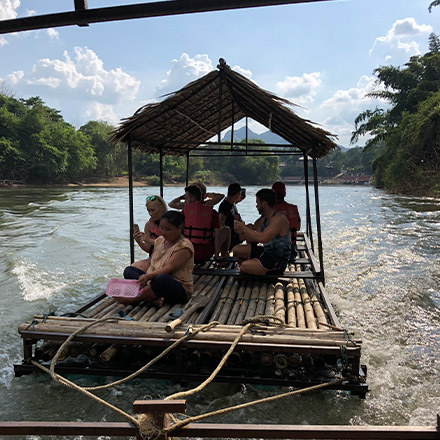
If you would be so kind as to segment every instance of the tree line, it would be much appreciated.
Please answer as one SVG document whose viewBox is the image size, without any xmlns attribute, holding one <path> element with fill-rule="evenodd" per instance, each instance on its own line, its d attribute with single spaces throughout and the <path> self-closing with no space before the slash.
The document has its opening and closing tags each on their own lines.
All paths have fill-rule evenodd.
<svg viewBox="0 0 440 440">
<path fill-rule="evenodd" d="M 354 144 L 363 135 L 370 136 L 364 147 L 364 152 L 373 156 L 372 167 L 374 174 L 374 182 L 377 187 L 399 193 L 427 195 L 428 194 L 440 194 L 440 38 L 433 32 L 429 38 L 429 51 L 423 55 L 413 56 L 403 67 L 383 66 L 375 69 L 377 90 L 370 92 L 369 96 L 380 98 L 390 106 L 386 109 L 378 108 L 362 111 L 355 120 L 355 129 L 351 140 Z M 430 6 L 436 6 L 439 2 L 433 2 Z"/>
</svg>

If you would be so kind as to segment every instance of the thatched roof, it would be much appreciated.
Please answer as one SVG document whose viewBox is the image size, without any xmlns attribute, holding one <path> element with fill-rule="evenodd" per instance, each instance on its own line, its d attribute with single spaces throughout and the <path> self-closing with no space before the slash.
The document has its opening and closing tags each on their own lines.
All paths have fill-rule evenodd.
<svg viewBox="0 0 440 440">
<path fill-rule="evenodd" d="M 157 152 L 161 150 L 165 154 L 182 155 L 196 148 L 236 122 L 247 116 L 258 122 L 296 147 L 316 158 L 322 157 L 337 146 L 332 140 L 335 136 L 296 115 L 287 105 L 294 105 L 288 101 L 260 88 L 253 82 L 233 70 L 221 59 L 217 70 L 209 73 L 203 77 L 190 83 L 161 102 L 146 105 L 136 111 L 134 115 L 123 120 L 112 136 L 112 142 L 128 142 L 130 136 L 133 146 L 147 153 Z"/>
</svg>

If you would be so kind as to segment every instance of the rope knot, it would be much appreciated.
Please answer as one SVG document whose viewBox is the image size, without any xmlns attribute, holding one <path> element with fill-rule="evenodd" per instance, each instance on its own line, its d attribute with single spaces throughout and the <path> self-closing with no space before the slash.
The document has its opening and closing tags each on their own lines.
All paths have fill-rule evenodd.
<svg viewBox="0 0 440 440">
<path fill-rule="evenodd" d="M 145 414 L 141 414 L 136 417 L 139 432 L 144 439 L 157 439 L 162 433 L 161 429 L 155 424 L 154 418 L 152 414 L 147 413 Z"/>
</svg>

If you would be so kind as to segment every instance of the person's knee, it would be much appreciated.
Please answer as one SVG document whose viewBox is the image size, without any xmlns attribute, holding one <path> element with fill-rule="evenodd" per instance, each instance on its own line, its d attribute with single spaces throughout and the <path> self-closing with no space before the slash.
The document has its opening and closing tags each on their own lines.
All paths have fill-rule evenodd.
<svg viewBox="0 0 440 440">
<path fill-rule="evenodd" d="M 134 266 L 129 266 L 124 269 L 123 275 L 125 279 L 139 279 L 139 277 L 145 273 L 144 271 Z"/>
</svg>

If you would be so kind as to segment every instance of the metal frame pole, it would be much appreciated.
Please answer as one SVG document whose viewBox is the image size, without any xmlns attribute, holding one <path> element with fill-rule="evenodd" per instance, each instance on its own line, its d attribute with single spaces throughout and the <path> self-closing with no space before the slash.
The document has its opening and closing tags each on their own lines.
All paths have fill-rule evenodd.
<svg viewBox="0 0 440 440">
<path fill-rule="evenodd" d="M 308 184 L 309 180 L 308 169 L 308 152 L 305 152 L 303 158 L 304 156 L 304 176 L 305 180 L 306 200 L 306 233 L 309 237 L 312 249 L 314 252 L 313 237 L 311 222 L 310 203 L 310 198 Z"/>
<path fill-rule="evenodd" d="M 163 199 L 163 152 L 161 148 L 159 153 L 160 157 L 160 195 Z"/>
<path fill-rule="evenodd" d="M 317 234 L 318 244 L 318 248 L 320 268 L 320 272 L 319 276 L 325 287 L 324 267 L 323 260 L 323 253 L 322 238 L 321 229 L 320 210 L 318 188 L 317 160 L 313 156 L 313 164 L 314 186 L 315 205 L 316 219 Z"/>
<path fill-rule="evenodd" d="M 186 187 L 189 185 L 189 175 L 190 157 L 190 153 L 189 150 L 186 154 Z"/>
<path fill-rule="evenodd" d="M 128 166 L 129 188 L 129 219 L 130 223 L 129 227 L 130 235 L 130 263 L 133 263 L 135 258 L 134 253 L 134 239 L 133 234 L 134 232 L 133 227 L 134 221 L 134 217 L 133 188 L 133 184 L 132 161 L 132 146 L 131 135 L 128 138 L 128 147 L 127 151 L 128 159 Z"/>
</svg>

